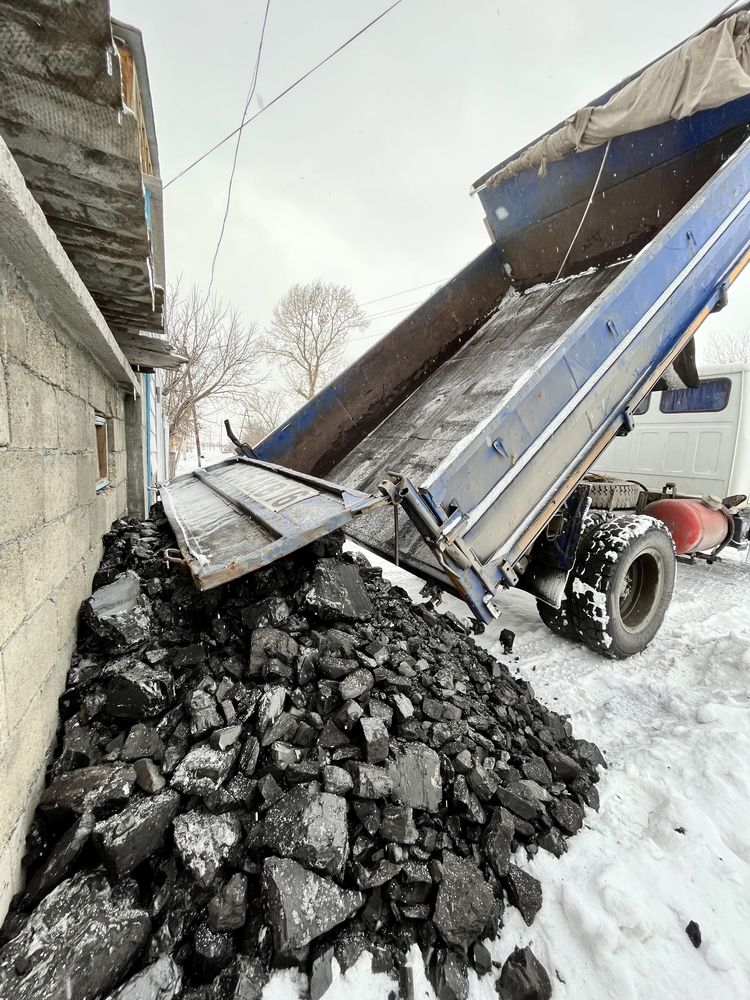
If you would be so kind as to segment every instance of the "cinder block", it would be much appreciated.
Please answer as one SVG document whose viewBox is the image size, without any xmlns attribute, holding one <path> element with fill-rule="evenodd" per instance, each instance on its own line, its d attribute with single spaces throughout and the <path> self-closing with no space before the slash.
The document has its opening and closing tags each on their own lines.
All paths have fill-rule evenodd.
<svg viewBox="0 0 750 1000">
<path fill-rule="evenodd" d="M 6 367 L 6 383 L 7 387 L 11 444 L 17 448 L 29 448 L 33 449 L 46 448 L 53 449 L 58 447 L 58 412 L 55 388 L 15 362 L 9 362 Z M 66 418 L 61 413 L 61 422 Z"/>
<path fill-rule="evenodd" d="M 85 401 L 63 390 L 57 390 L 57 398 L 56 403 L 59 415 L 59 447 L 62 452 L 82 452 L 96 449 L 96 435 L 93 410 Z"/>
<path fill-rule="evenodd" d="M 65 344 L 65 362 L 63 374 L 63 388 L 70 393 L 86 401 L 88 400 L 88 372 L 92 362 L 90 356 L 75 344 Z"/>
<path fill-rule="evenodd" d="M 0 845 L 7 845 L 19 823 L 23 824 L 29 821 L 43 786 L 45 768 L 54 740 L 58 717 L 58 699 L 64 687 L 65 675 L 61 676 L 53 669 L 40 687 L 22 719 L 13 732 L 7 750 L 0 764 L 3 775 L 3 787 L 0 799 Z M 23 835 L 13 853 L 18 866 L 23 852 Z"/>
<path fill-rule="evenodd" d="M 0 923 L 4 920 L 15 892 L 14 883 L 14 878 L 18 864 L 15 850 L 9 841 L 4 847 L 0 848 Z M 0 767 L 3 762 L 0 758 Z"/>
<path fill-rule="evenodd" d="M 2 758 L 9 735 L 9 730 L 7 708 L 7 702 L 2 670 L 0 667 L 0 759 Z M 0 666 L 2 663 L 2 653 L 0 653 Z"/>
<path fill-rule="evenodd" d="M 107 404 L 109 414 L 113 419 L 124 420 L 125 414 L 125 407 L 124 400 L 126 390 L 110 382 L 108 383 Z M 129 396 L 132 398 L 132 391 Z"/>
<path fill-rule="evenodd" d="M 11 293 L 0 302 L 0 350 L 4 355 L 9 355 L 19 362 L 25 361 L 26 356 L 27 334 L 25 317 L 16 296 Z"/>
<path fill-rule="evenodd" d="M 33 609 L 50 595 L 53 590 L 64 578 L 77 559 L 71 556 L 72 543 L 69 526 L 65 519 L 59 519 L 26 536 L 19 541 L 23 563 L 23 575 L 28 612 Z"/>
<path fill-rule="evenodd" d="M 105 520 L 105 531 L 109 529 L 114 520 L 118 518 L 123 511 L 120 509 L 117 491 L 114 486 L 110 486 L 105 492 L 106 513 Z"/>
<path fill-rule="evenodd" d="M 109 422 L 108 429 L 109 442 L 111 450 L 115 452 L 126 452 L 126 441 L 124 420 L 116 417 L 112 417 Z"/>
<path fill-rule="evenodd" d="M 27 601 L 24 571 L 24 559 L 18 542 L 12 541 L 0 548 L 0 647 L 27 615 Z"/>
<path fill-rule="evenodd" d="M 103 535 L 109 528 L 111 522 L 107 523 L 107 489 L 97 494 L 89 509 L 89 542 L 91 547 L 97 546 L 101 541 Z"/>
<path fill-rule="evenodd" d="M 78 480 L 79 464 L 79 456 L 72 454 L 54 452 L 45 454 L 43 458 L 44 477 L 43 482 L 44 512 L 44 521 L 48 522 L 57 519 L 72 509 L 79 501 L 79 484 Z"/>
<path fill-rule="evenodd" d="M 26 851 L 26 839 L 33 816 L 36 801 L 41 793 L 41 782 L 37 795 L 30 800 L 20 815 L 15 825 L 8 835 L 0 851 L 0 921 L 4 920 L 11 898 L 22 890 L 25 884 L 25 871 L 21 863 Z"/>
<path fill-rule="evenodd" d="M 88 596 L 92 591 L 93 580 L 96 573 L 102 560 L 104 552 L 104 546 L 100 539 L 96 544 L 91 547 L 84 557 L 84 573 L 85 595 Z"/>
<path fill-rule="evenodd" d="M 52 600 L 47 600 L 19 627 L 2 648 L 2 667 L 8 718 L 8 726 L 13 743 L 16 728 L 27 713 L 35 697 L 55 664 L 58 652 L 57 631 L 57 610 Z"/>
<path fill-rule="evenodd" d="M 65 350 L 62 344 L 58 341 L 52 328 L 45 322 L 40 319 L 33 306 L 29 304 L 24 310 L 27 318 L 26 325 L 28 331 L 25 362 L 27 367 L 47 381 L 60 387 L 64 382 L 65 358 Z"/>
<path fill-rule="evenodd" d="M 116 488 L 117 494 L 118 517 L 127 513 L 127 482 L 124 480 L 118 484 Z"/>
<path fill-rule="evenodd" d="M 101 370 L 92 364 L 89 368 L 88 387 L 88 400 L 91 406 L 98 412 L 109 416 L 109 412 L 107 402 L 107 380 Z"/>
<path fill-rule="evenodd" d="M 118 485 L 126 481 L 127 475 L 127 453 L 123 450 L 110 452 L 110 477 L 111 481 L 114 485 Z"/>
<path fill-rule="evenodd" d="M 0 545 L 40 525 L 43 520 L 43 459 L 41 453 L 28 450 L 9 449 L 0 449 Z"/>
<path fill-rule="evenodd" d="M 77 456 L 77 491 L 79 504 L 90 504 L 96 498 L 96 484 L 98 477 L 98 465 L 96 452 L 91 451 L 82 453 Z"/>
<path fill-rule="evenodd" d="M 68 564 L 66 572 L 83 559 L 90 546 L 89 529 L 90 519 L 88 505 L 82 505 L 75 508 L 66 515 L 64 519 L 66 525 L 69 542 L 68 555 Z"/>
<path fill-rule="evenodd" d="M 0 355 L 0 446 L 7 446 L 10 441 L 10 432 L 9 409 L 5 373 L 5 363 Z"/>
<path fill-rule="evenodd" d="M 91 594 L 86 584 L 84 560 L 82 558 L 72 569 L 53 593 L 53 601 L 56 607 L 57 623 L 57 643 L 58 651 L 67 642 L 71 632 L 76 633 L 80 608 L 82 603 Z"/>
</svg>

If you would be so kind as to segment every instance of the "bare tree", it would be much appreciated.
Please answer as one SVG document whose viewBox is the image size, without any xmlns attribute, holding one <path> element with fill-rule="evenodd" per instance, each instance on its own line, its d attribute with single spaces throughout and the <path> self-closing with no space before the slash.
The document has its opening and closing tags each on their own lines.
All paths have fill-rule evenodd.
<svg viewBox="0 0 750 1000">
<path fill-rule="evenodd" d="M 289 392 L 276 388 L 262 389 L 253 392 L 246 402 L 239 439 L 253 445 L 260 441 L 278 426 L 289 412 Z"/>
<path fill-rule="evenodd" d="M 271 324 L 264 342 L 264 348 L 268 356 L 277 359 L 292 391 L 308 400 L 335 373 L 342 359 L 351 331 L 366 329 L 368 321 L 350 289 L 346 286 L 318 280 L 310 283 L 292 285 L 274 308 Z"/>
<path fill-rule="evenodd" d="M 718 332 L 712 333 L 703 348 L 703 362 L 708 365 L 721 365 L 735 363 L 750 363 L 750 329 L 742 331 L 726 332 Z"/>
<path fill-rule="evenodd" d="M 208 400 L 230 402 L 243 401 L 255 382 L 259 342 L 257 325 L 244 323 L 236 310 L 213 297 L 209 301 L 195 285 L 183 298 L 179 282 L 168 290 L 165 306 L 165 332 L 173 349 L 188 359 L 185 365 L 165 373 L 163 393 L 165 407 L 170 425 L 170 475 L 174 475 L 179 455 L 189 434 L 194 434 L 200 465 L 200 406 Z"/>
</svg>

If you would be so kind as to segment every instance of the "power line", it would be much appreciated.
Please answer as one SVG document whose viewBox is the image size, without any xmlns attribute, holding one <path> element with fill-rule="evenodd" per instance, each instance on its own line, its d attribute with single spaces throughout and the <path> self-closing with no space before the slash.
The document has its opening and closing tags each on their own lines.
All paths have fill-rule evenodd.
<svg viewBox="0 0 750 1000">
<path fill-rule="evenodd" d="M 371 320 L 383 318 L 408 309 L 414 308 L 422 304 L 424 300 L 421 299 L 416 301 L 399 306 L 395 306 L 391 308 L 372 314 L 368 315 L 368 319 Z"/>
<path fill-rule="evenodd" d="M 382 296 L 378 298 L 361 303 L 359 304 L 363 307 L 369 305 L 402 295 L 411 292 L 434 286 L 435 285 L 444 283 L 445 279 L 440 279 L 442 280 L 429 282 L 419 286 L 415 286 L 401 291 Z"/>
<path fill-rule="evenodd" d="M 201 162 L 235 135 L 240 132 L 276 103 L 288 94 L 310 76 L 400 4 L 403 0 L 397 0 L 335 49 L 328 55 L 277 95 L 249 118 L 245 119 L 238 127 L 229 133 L 213 146 L 188 165 L 163 186 L 164 190 Z"/>
<path fill-rule="evenodd" d="M 238 130 L 228 185 L 224 213 L 218 239 L 212 260 L 209 284 L 205 300 L 209 300 L 211 292 L 213 286 L 217 261 L 224 235 L 230 209 L 233 185 L 238 159 L 240 145 L 243 133 Z M 271 0 L 267 0 L 255 63 L 250 85 L 245 101 L 240 122 L 244 122 L 249 107 L 254 96 L 257 85 L 260 63 Z"/>
</svg>

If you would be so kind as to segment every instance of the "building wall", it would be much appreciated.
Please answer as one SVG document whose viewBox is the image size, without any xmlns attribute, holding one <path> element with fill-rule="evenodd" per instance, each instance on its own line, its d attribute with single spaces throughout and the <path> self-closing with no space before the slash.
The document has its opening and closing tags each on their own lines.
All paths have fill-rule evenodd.
<svg viewBox="0 0 750 1000">
<path fill-rule="evenodd" d="M 78 609 L 91 590 L 92 579 L 101 558 L 103 534 L 126 507 L 125 389 L 111 380 L 93 356 L 70 336 L 71 324 L 55 327 L 55 310 L 49 309 L 42 292 L 20 276 L 6 256 L 0 253 L 0 776 L 0 921 L 12 894 L 20 888 L 20 862 L 27 828 L 43 782 L 45 765 L 57 726 L 57 700 L 63 689 L 75 641 Z M 96 493 L 98 473 L 95 412 L 107 416 L 109 486 Z"/>
</svg>

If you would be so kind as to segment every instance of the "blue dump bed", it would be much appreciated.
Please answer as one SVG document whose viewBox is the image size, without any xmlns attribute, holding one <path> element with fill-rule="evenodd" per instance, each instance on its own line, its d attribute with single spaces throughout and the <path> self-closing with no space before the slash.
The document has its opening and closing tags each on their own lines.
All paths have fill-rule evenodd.
<svg viewBox="0 0 750 1000">
<path fill-rule="evenodd" d="M 728 288 L 750 258 L 750 76 L 745 93 L 740 73 L 739 96 L 680 118 L 612 137 L 587 151 L 571 151 L 539 172 L 537 166 L 499 165 L 474 184 L 495 242 L 370 351 L 251 452 L 195 477 L 181 477 L 161 490 L 184 556 L 200 586 L 210 586 L 263 565 L 339 525 L 361 543 L 457 591 L 485 621 L 494 614 L 493 598 L 503 586 L 520 585 L 554 602 L 557 596 L 545 590 L 545 567 L 530 558 L 587 470 L 615 434 L 628 430 L 634 405 L 670 370 L 688 384 L 697 377 L 689 354 L 693 334 L 710 311 L 725 301 Z M 591 110 L 628 94 L 627 86 L 649 82 L 650 67 L 583 110 L 582 122 L 591 121 Z M 569 553 L 544 543 L 549 571 L 570 569 Z M 677 73 L 679 65 L 669 53 L 655 71 Z M 715 31 L 745 30 L 734 14 Z"/>
</svg>

